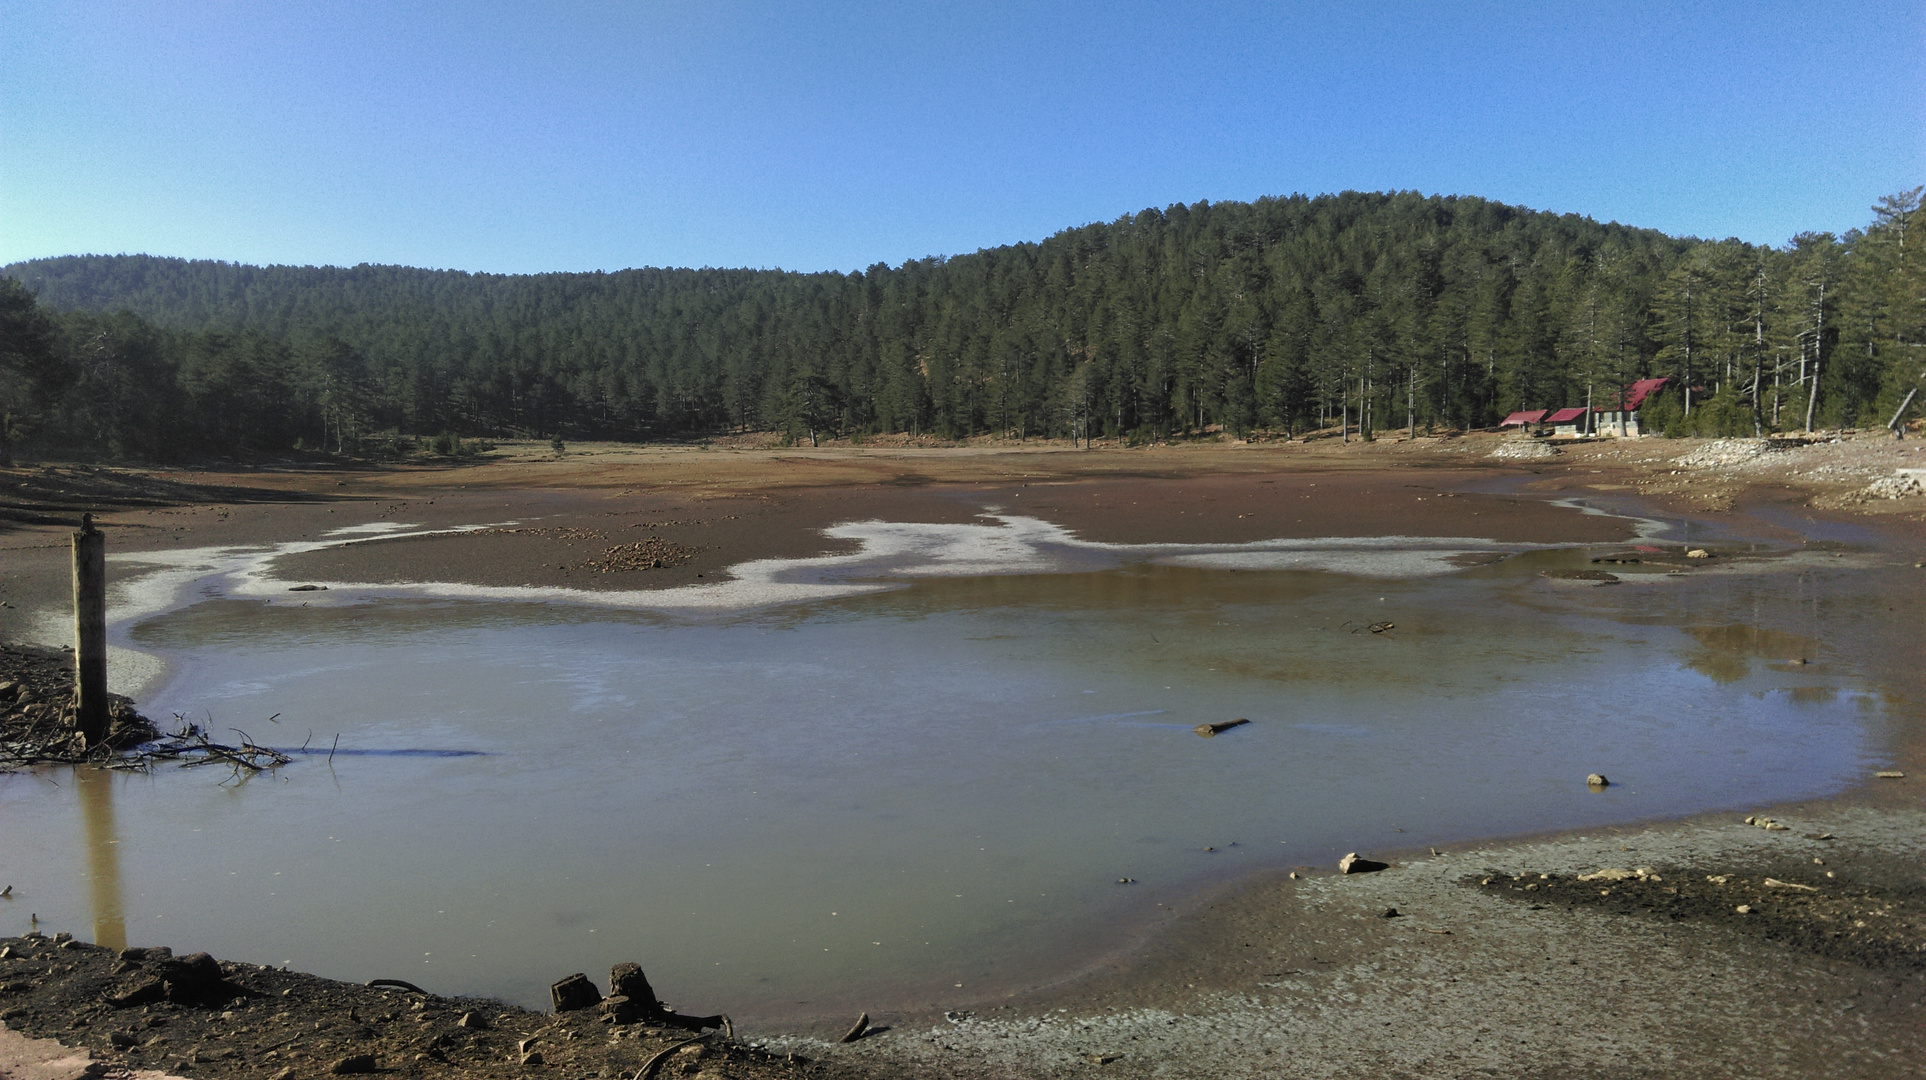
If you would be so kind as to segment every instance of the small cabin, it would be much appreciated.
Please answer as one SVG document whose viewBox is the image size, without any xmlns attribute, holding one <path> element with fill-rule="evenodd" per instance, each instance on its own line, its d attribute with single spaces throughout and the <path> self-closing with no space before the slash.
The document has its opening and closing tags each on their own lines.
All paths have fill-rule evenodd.
<svg viewBox="0 0 1926 1080">
<path fill-rule="evenodd" d="M 1581 407 L 1570 407 L 1557 410 L 1546 417 L 1544 422 L 1552 427 L 1554 437 L 1574 438 L 1591 433 L 1586 428 L 1587 411 Z"/>
<path fill-rule="evenodd" d="M 1616 436 L 1637 437 L 1641 434 L 1638 412 L 1647 399 L 1670 383 L 1670 378 L 1663 377 L 1635 381 L 1626 388 L 1618 405 L 1596 407 L 1594 411 L 1593 430 L 1601 436 Z"/>
<path fill-rule="evenodd" d="M 1528 432 L 1542 423 L 1552 410 L 1539 409 L 1541 410 L 1516 411 L 1506 417 L 1500 424 L 1500 430 L 1517 427 L 1523 432 Z"/>
</svg>

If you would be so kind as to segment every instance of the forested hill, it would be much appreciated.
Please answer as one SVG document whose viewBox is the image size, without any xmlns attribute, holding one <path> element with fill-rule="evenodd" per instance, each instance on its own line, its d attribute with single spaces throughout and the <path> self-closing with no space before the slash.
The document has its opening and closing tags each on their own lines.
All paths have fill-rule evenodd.
<svg viewBox="0 0 1926 1080">
<path fill-rule="evenodd" d="M 847 274 L 703 269 L 497 276 L 385 266 L 264 267 L 141 256 L 76 256 L 17 263 L 4 270 L 38 297 L 19 318 L 44 322 L 47 357 L 0 363 L 0 405 L 14 418 L 11 442 L 141 456 L 262 451 L 298 445 L 346 450 L 382 431 L 642 438 L 737 428 L 782 428 L 797 436 L 894 431 L 1168 437 L 1205 428 L 1299 430 L 1349 417 L 1377 427 L 1484 426 L 1511 409 L 1604 401 L 1617 385 L 1658 373 L 1704 389 L 1695 424 L 1751 430 L 1788 401 L 1803 421 L 1801 374 L 1817 370 L 1821 423 L 1861 423 L 1912 385 L 1925 331 L 1919 241 L 1905 236 L 1920 217 L 1918 191 L 1884 199 L 1865 232 L 1805 235 L 1784 249 L 1692 240 L 1464 197 L 1353 193 L 1173 207 L 1064 231 L 1045 240 Z"/>
</svg>

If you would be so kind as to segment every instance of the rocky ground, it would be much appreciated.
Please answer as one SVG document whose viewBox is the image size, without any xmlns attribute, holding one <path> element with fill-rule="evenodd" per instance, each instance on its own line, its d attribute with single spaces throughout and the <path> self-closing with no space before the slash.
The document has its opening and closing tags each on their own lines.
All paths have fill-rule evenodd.
<svg viewBox="0 0 1926 1080">
<path fill-rule="evenodd" d="M 176 958 L 164 949 L 111 950 L 59 936 L 0 939 L 0 1023 L 10 1030 L 87 1052 L 95 1074 L 140 1071 L 214 1080 L 288 1080 L 335 1075 L 483 1078 L 541 1076 L 597 1078 L 652 1076 L 713 1078 L 834 1077 L 849 1075 L 847 1068 L 816 1065 L 796 1055 L 751 1049 L 716 1028 L 695 1031 L 659 1020 L 617 1022 L 613 1014 L 592 1008 L 548 1015 L 480 999 L 441 997 L 398 986 L 359 986 L 256 965 L 221 963 L 203 954 Z"/>
<path fill-rule="evenodd" d="M 135 710 L 132 700 L 120 695 L 109 695 L 110 729 L 106 746 L 90 755 L 73 722 L 74 671 L 71 652 L 51 648 L 0 644 L 0 771 L 37 764 L 71 762 L 107 758 L 155 739 L 160 734 L 153 724 Z"/>
<path fill-rule="evenodd" d="M 1733 815 L 1401 858 L 1381 873 L 1274 880 L 1213 900 L 1127 964 L 1002 1008 L 914 1023 L 851 1046 L 793 1038 L 770 1044 L 903 1077 L 1668 1077 L 1693 1076 L 1902 1078 L 1926 1074 L 1926 812 L 1819 804 L 1782 813 L 1785 830 L 1763 830 Z M 1917 801 L 1908 779 L 1894 779 L 1887 794 Z"/>
</svg>

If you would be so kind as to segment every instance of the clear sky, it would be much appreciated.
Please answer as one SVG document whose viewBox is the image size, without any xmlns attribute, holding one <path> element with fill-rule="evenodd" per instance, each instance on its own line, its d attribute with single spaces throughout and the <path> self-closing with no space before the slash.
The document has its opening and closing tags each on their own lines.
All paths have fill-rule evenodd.
<svg viewBox="0 0 1926 1080">
<path fill-rule="evenodd" d="M 1926 182 L 1926 3 L 1405 4 L 1172 2 L 587 3 L 0 0 L 0 261 L 77 252 L 140 252 L 263 263 L 393 263 L 502 272 L 692 265 L 844 269 L 1040 238 L 1066 227 L 1175 203 L 1355 189 L 1467 194 L 1691 235 L 1780 244 L 1797 232 L 1858 227 L 1877 196 Z"/>
</svg>

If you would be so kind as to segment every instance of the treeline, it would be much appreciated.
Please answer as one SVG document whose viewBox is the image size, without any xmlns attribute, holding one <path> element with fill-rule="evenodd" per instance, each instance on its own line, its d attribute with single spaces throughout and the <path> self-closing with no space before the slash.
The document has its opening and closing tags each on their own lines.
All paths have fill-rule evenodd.
<svg viewBox="0 0 1926 1080">
<path fill-rule="evenodd" d="M 1696 240 L 1462 197 L 1354 193 L 1174 207 L 1064 231 L 1046 240 L 841 274 L 709 269 L 503 276 L 385 266 L 267 267 L 137 256 L 56 257 L 6 267 L 0 396 L 10 446 L 132 457 L 259 454 L 303 447 L 355 454 L 396 433 L 639 439 L 738 429 L 781 429 L 798 439 L 889 432 L 1068 436 L 1145 442 L 1213 429 L 1294 433 L 1347 421 L 1364 429 L 1486 426 L 1513 409 L 1608 403 L 1616 388 L 1642 376 L 1674 375 L 1683 389 L 1662 427 L 1713 434 L 1882 423 L 1926 367 L 1926 266 L 1919 257 L 1920 189 L 1882 199 L 1864 230 L 1800 235 L 1784 248 Z"/>
</svg>

